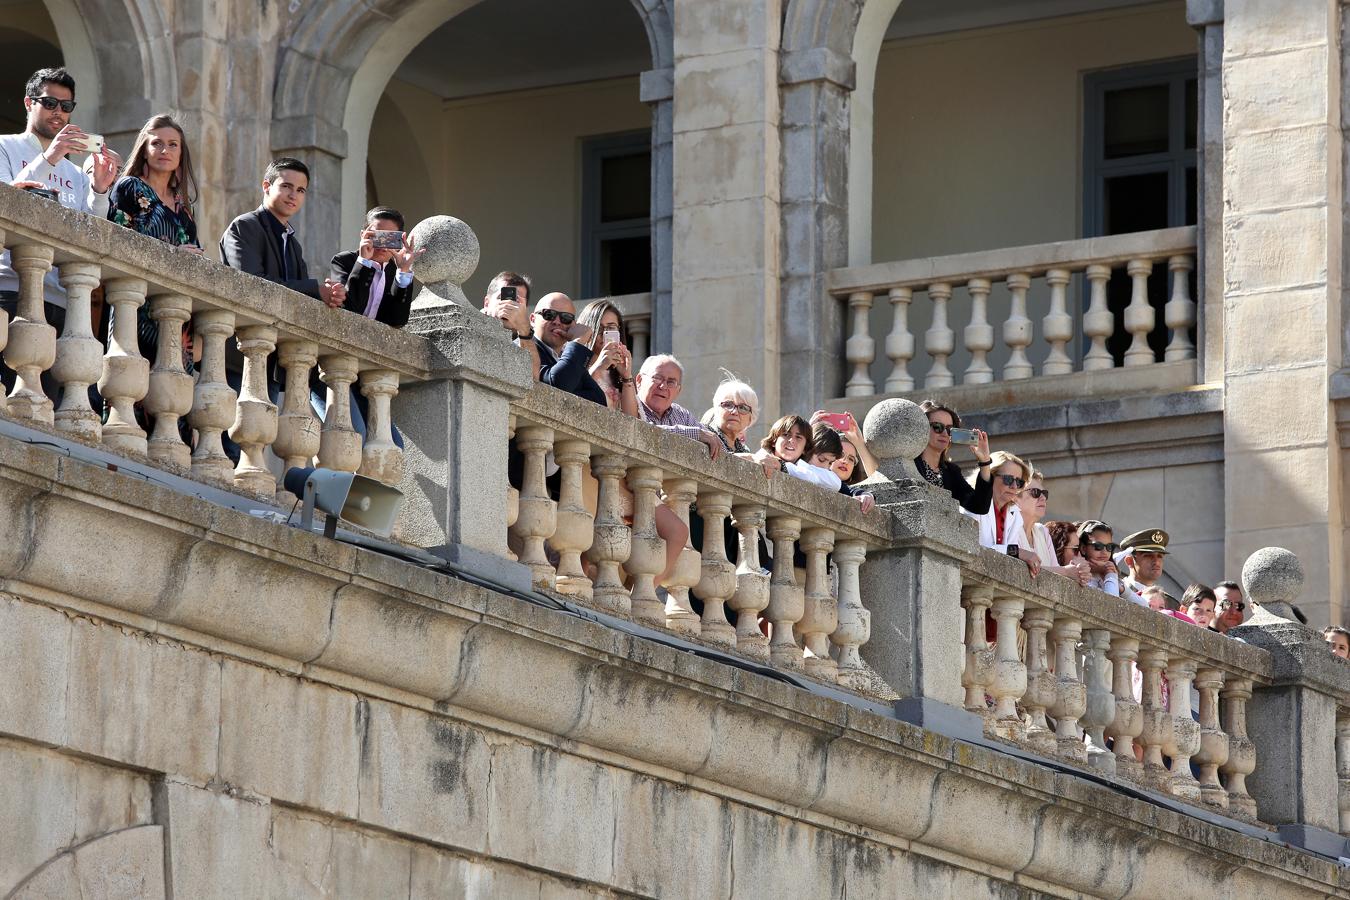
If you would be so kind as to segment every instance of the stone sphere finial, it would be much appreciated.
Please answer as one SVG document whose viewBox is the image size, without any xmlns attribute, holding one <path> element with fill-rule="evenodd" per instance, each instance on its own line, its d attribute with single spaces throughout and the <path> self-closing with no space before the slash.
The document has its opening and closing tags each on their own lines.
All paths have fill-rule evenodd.
<svg viewBox="0 0 1350 900">
<path fill-rule="evenodd" d="M 878 403 L 868 412 L 863 425 L 863 435 L 869 449 L 878 459 L 881 473 L 892 480 L 919 478 L 913 462 L 928 444 L 930 429 L 927 417 L 917 404 L 901 398 L 888 398 Z"/>
<path fill-rule="evenodd" d="M 1286 608 L 1299 598 L 1304 582 L 1304 570 L 1297 556 L 1286 548 L 1268 547 L 1256 551 L 1249 556 L 1243 565 L 1241 577 L 1244 593 L 1248 599 L 1276 615 L 1293 619 L 1293 610 Z"/>
<path fill-rule="evenodd" d="M 461 286 L 477 269 L 480 257 L 480 244 L 474 231 L 463 221 L 447 215 L 436 215 L 419 222 L 411 231 L 416 247 L 425 251 L 414 264 L 414 274 L 423 285 L 423 289 L 414 302 L 414 308 L 441 306 L 451 303 L 470 306 Z"/>
</svg>

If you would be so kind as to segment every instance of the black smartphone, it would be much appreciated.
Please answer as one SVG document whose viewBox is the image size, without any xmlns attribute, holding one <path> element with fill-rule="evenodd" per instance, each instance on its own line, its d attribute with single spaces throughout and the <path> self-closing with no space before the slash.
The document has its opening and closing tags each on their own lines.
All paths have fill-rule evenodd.
<svg viewBox="0 0 1350 900">
<path fill-rule="evenodd" d="M 507 285 L 509 286 L 503 286 L 500 290 L 499 299 L 513 302 L 517 300 L 517 286 Z"/>
</svg>

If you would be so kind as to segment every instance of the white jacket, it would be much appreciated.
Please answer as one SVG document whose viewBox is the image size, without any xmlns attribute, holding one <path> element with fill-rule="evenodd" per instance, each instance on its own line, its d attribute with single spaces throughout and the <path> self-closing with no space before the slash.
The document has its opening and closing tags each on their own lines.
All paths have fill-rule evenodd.
<svg viewBox="0 0 1350 900">
<path fill-rule="evenodd" d="M 979 524 L 979 542 L 981 546 L 987 547 L 1005 554 L 1010 543 L 1019 545 L 1019 555 L 1037 555 L 1035 546 L 1021 546 L 1025 541 L 1024 529 L 1022 516 L 1016 502 L 1010 502 L 1005 518 L 1004 535 L 1004 543 L 998 543 L 996 537 L 995 507 L 992 502 L 988 511 L 980 516 L 963 509 L 963 513 L 977 520 Z"/>
<path fill-rule="evenodd" d="M 842 482 L 838 475 L 829 469 L 812 465 L 800 459 L 785 465 L 787 473 L 797 478 L 817 485 L 833 492 L 839 492 Z"/>
</svg>

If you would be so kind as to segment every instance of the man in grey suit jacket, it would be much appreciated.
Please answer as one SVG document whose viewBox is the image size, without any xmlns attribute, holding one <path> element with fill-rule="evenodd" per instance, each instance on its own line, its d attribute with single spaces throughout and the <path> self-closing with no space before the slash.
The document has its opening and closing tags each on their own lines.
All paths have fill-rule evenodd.
<svg viewBox="0 0 1350 900">
<path fill-rule="evenodd" d="M 342 283 L 327 279 L 322 283 L 309 277 L 302 249 L 289 222 L 303 207 L 308 190 L 308 169 L 300 160 L 282 156 L 269 165 L 263 177 L 263 203 L 259 208 L 235 218 L 220 239 L 221 260 L 227 265 L 280 284 L 320 300 L 331 308 L 341 307 L 346 299 L 346 288 Z"/>
</svg>

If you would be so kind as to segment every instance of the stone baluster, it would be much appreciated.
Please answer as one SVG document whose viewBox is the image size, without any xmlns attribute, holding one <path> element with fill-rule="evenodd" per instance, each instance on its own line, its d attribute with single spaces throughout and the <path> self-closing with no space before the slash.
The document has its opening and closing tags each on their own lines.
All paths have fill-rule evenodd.
<svg viewBox="0 0 1350 900">
<path fill-rule="evenodd" d="M 805 612 L 804 587 L 797 584 L 793 560 L 795 543 L 801 532 L 800 518 L 774 514 L 768 518 L 767 536 L 773 545 L 773 563 L 769 604 L 764 613 L 771 625 L 770 650 L 771 661 L 777 666 L 792 670 L 802 670 L 804 666 L 801 650 L 796 645 L 793 628 Z"/>
<path fill-rule="evenodd" d="M 703 543 L 701 559 L 701 576 L 695 589 L 704 606 L 700 632 L 705 641 L 719 646 L 734 647 L 736 643 L 736 631 L 726 618 L 725 605 L 736 591 L 736 567 L 727 557 L 724 537 L 726 519 L 730 516 L 732 499 L 730 494 L 704 489 L 699 491 L 697 508 L 703 524 Z"/>
<path fill-rule="evenodd" d="M 191 470 L 193 478 L 220 484 L 231 484 L 233 477 L 233 465 L 223 450 L 222 433 L 234 422 L 237 393 L 226 383 L 225 364 L 225 341 L 234 331 L 235 314 L 229 310 L 212 309 L 199 312 L 193 317 L 194 330 L 202 349 L 202 354 L 189 421 L 197 432 L 196 447 L 192 454 Z"/>
<path fill-rule="evenodd" d="M 1136 259 L 1128 262 L 1127 271 L 1132 280 L 1131 301 L 1124 314 L 1125 329 L 1133 336 L 1131 345 L 1124 353 L 1124 366 L 1135 366 L 1151 364 L 1154 360 L 1153 350 L 1148 346 L 1148 337 L 1156 325 L 1156 312 L 1148 300 L 1148 279 L 1153 267 L 1152 260 Z"/>
<path fill-rule="evenodd" d="M 1245 781 L 1246 777 L 1254 772 L 1257 763 L 1255 746 L 1247 734 L 1246 713 L 1247 703 L 1252 697 L 1252 684 L 1249 678 L 1229 678 L 1220 692 L 1223 729 L 1228 735 L 1228 760 L 1219 767 L 1225 777 L 1230 815 L 1254 821 L 1256 816 L 1256 803 L 1248 792 Z"/>
<path fill-rule="evenodd" d="M 932 305 L 932 324 L 925 334 L 925 349 L 932 358 L 932 364 L 925 378 L 924 388 L 951 387 L 954 382 L 953 376 L 948 367 L 948 359 L 954 349 L 954 333 L 948 325 L 948 303 L 952 294 L 952 287 L 950 283 L 941 282 L 929 285 L 928 292 Z"/>
<path fill-rule="evenodd" d="M 1218 778 L 1219 768 L 1227 761 L 1229 749 L 1227 735 L 1221 730 L 1219 718 L 1219 690 L 1223 687 L 1224 675 L 1221 670 L 1213 668 L 1203 668 L 1198 671 L 1195 682 L 1199 695 L 1199 747 L 1193 758 L 1199 770 L 1199 788 L 1201 801 L 1204 805 L 1221 810 L 1228 809 L 1228 797 Z"/>
<path fill-rule="evenodd" d="M 908 316 L 909 306 L 912 300 L 912 289 L 907 287 L 898 287 L 889 289 L 889 298 L 893 312 L 892 328 L 885 341 L 886 355 L 892 363 L 892 370 L 885 383 L 885 392 L 900 392 L 913 390 L 915 382 L 908 370 L 909 361 L 914 357 L 915 344 L 914 335 L 909 331 Z"/>
<path fill-rule="evenodd" d="M 17 374 L 7 402 L 9 416 L 49 424 L 53 424 L 53 402 L 45 395 L 40 376 L 54 364 L 56 352 L 56 331 L 46 320 L 44 301 L 44 278 L 52 266 L 54 248 L 35 244 L 23 244 L 11 249 L 12 265 L 20 278 L 19 299 L 15 317 L 9 325 L 9 339 L 4 355 L 5 364 Z"/>
<path fill-rule="evenodd" d="M 278 343 L 278 360 L 286 372 L 283 405 L 278 417 L 277 435 L 273 443 L 273 451 L 283 461 L 283 473 L 292 468 L 307 468 L 318 452 L 321 443 L 320 424 L 312 409 L 310 401 L 310 373 L 318 359 L 318 345 L 314 342 L 282 337 Z"/>
<path fill-rule="evenodd" d="M 105 287 L 106 301 L 112 309 L 112 331 L 98 384 L 98 389 L 108 408 L 107 420 L 102 429 L 102 441 L 105 446 L 124 453 L 146 455 L 148 450 L 146 433 L 136 421 L 134 407 L 148 392 L 149 362 L 140 355 L 137 331 L 138 310 L 146 301 L 147 284 L 144 280 L 135 278 L 116 278 L 108 281 Z"/>
<path fill-rule="evenodd" d="M 993 590 L 982 585 L 962 587 L 962 605 L 966 610 L 965 631 L 965 663 L 960 682 L 965 690 L 964 708 L 981 716 L 987 732 L 992 732 L 992 712 L 987 706 L 986 695 L 993 678 L 995 650 L 987 641 L 986 617 L 993 600 Z"/>
<path fill-rule="evenodd" d="M 830 636 L 838 627 L 838 605 L 831 588 L 828 570 L 827 556 L 834 547 L 834 531 L 827 528 L 808 528 L 801 533 L 800 546 L 807 559 L 803 613 L 795 628 L 804 645 L 804 663 L 807 674 L 831 683 L 838 681 L 838 665 L 830 655 Z"/>
<path fill-rule="evenodd" d="M 1116 719 L 1115 698 L 1112 692 L 1112 670 L 1106 654 L 1111 644 L 1111 632 L 1101 629 L 1092 629 L 1084 632 L 1084 680 L 1086 688 L 1086 709 L 1081 721 L 1085 732 L 1087 761 L 1091 767 L 1108 774 L 1116 774 L 1115 756 L 1106 745 L 1104 730 Z"/>
<path fill-rule="evenodd" d="M 627 484 L 634 497 L 634 510 L 630 553 L 625 567 L 633 581 L 631 596 L 631 612 L 635 620 L 657 625 L 665 625 L 665 608 L 655 593 L 655 578 L 664 570 L 666 558 L 665 542 L 656 531 L 655 511 L 662 482 L 662 473 L 659 468 L 648 466 L 633 466 L 628 469 Z"/>
<path fill-rule="evenodd" d="M 587 555 L 597 570 L 592 593 L 592 601 L 598 608 L 623 616 L 630 616 L 632 611 L 631 598 L 621 576 L 620 567 L 629 557 L 633 535 L 623 519 L 623 491 L 621 485 L 627 470 L 627 464 L 623 457 L 613 454 L 598 454 L 592 458 L 592 472 L 599 484 L 591 547 Z M 523 484 L 518 503 L 519 510 L 516 529 L 518 534 L 528 504 L 535 502 Z M 517 429 L 517 448 L 521 447 L 522 434 L 530 429 L 522 427 Z M 521 562 L 527 562 L 522 554 Z"/>
<path fill-rule="evenodd" d="M 1111 276 L 1110 266 L 1091 265 L 1086 268 L 1086 277 L 1089 283 L 1089 307 L 1083 318 L 1083 332 L 1092 342 L 1084 357 L 1083 371 L 1110 369 L 1114 366 L 1114 360 L 1106 345 L 1114 330 L 1114 317 L 1108 306 L 1107 295 L 1107 285 Z"/>
<path fill-rule="evenodd" d="M 1336 723 L 1336 752 L 1338 783 L 1338 813 L 1339 829 L 1342 835 L 1350 836 L 1350 711 L 1338 708 Z"/>
<path fill-rule="evenodd" d="M 1113 635 L 1107 656 L 1111 661 L 1113 670 L 1112 683 L 1114 698 L 1114 716 L 1105 733 L 1112 739 L 1116 774 L 1138 781 L 1142 781 L 1143 769 L 1134 752 L 1134 740 L 1142 733 L 1143 725 L 1142 707 L 1133 694 L 1133 679 L 1134 663 L 1138 656 L 1139 645 L 1137 640 L 1120 635 Z"/>
<path fill-rule="evenodd" d="M 1078 721 L 1086 711 L 1086 687 L 1080 677 L 1077 647 L 1082 634 L 1081 622 L 1073 619 L 1057 618 L 1051 633 L 1055 643 L 1055 661 L 1056 701 L 1049 711 L 1056 721 L 1056 752 L 1063 758 L 1078 762 L 1087 762 L 1086 749 L 1078 730 Z"/>
<path fill-rule="evenodd" d="M 857 292 L 849 295 L 849 305 L 853 315 L 852 333 L 846 342 L 845 353 L 846 359 L 853 367 L 853 373 L 845 387 L 845 396 L 867 396 L 875 393 L 875 386 L 868 371 L 875 356 L 875 342 L 869 333 L 869 317 L 874 295 L 869 292 Z"/>
<path fill-rule="evenodd" d="M 963 378 L 963 383 L 972 384 L 992 383 L 994 373 L 987 360 L 987 355 L 994 345 L 994 331 L 988 320 L 988 299 L 992 286 L 988 279 L 976 278 L 968 281 L 967 288 L 971 301 L 971 322 L 964 330 L 964 341 L 971 358 Z"/>
<path fill-rule="evenodd" d="M 94 263 L 72 262 L 60 266 L 60 282 L 67 291 L 66 316 L 63 335 L 56 341 L 56 355 L 51 374 L 62 386 L 62 404 L 54 413 L 54 423 L 57 430 L 97 444 L 101 436 L 100 414 L 90 406 L 88 387 L 97 382 L 101 373 L 103 348 L 92 332 L 90 294 L 100 281 L 100 267 Z"/>
<path fill-rule="evenodd" d="M 693 611 L 690 602 L 690 591 L 701 581 L 701 558 L 687 536 L 674 570 L 665 584 L 668 598 L 665 608 L 665 627 L 678 632 L 697 635 L 701 629 L 700 617 Z M 697 498 L 698 484 L 693 479 L 668 479 L 664 486 L 666 505 L 670 507 L 687 528 L 690 521 L 690 505 Z"/>
<path fill-rule="evenodd" d="M 639 371 L 649 352 L 650 318 L 635 316 L 625 321 L 631 343 L 632 367 L 631 371 L 635 373 Z"/>
<path fill-rule="evenodd" d="M 1014 273 L 1007 276 L 1006 282 L 1011 296 L 1010 315 L 1003 325 L 1003 339 L 1010 349 L 1010 355 L 1003 371 L 1003 381 L 1031 378 L 1034 370 L 1025 352 L 1032 341 L 1033 334 L 1032 323 L 1027 314 L 1027 295 L 1032 280 L 1028 273 Z"/>
<path fill-rule="evenodd" d="M 862 604 L 860 585 L 860 568 L 866 557 L 866 546 L 862 541 L 844 540 L 836 543 L 832 556 L 838 570 L 838 625 L 829 640 L 837 647 L 838 681 L 840 685 L 855 690 L 863 689 L 870 683 L 859 650 L 870 638 L 871 613 Z"/>
<path fill-rule="evenodd" d="M 1057 268 L 1046 271 L 1045 279 L 1050 290 L 1049 311 L 1042 320 L 1043 332 L 1049 347 L 1048 355 L 1042 367 L 1042 374 L 1047 376 L 1069 374 L 1073 371 L 1073 363 L 1067 353 L 1066 346 L 1073 337 L 1073 318 L 1067 314 L 1067 286 L 1071 277 L 1069 270 Z"/>
<path fill-rule="evenodd" d="M 1178 255 L 1169 258 L 1168 265 L 1171 276 L 1171 287 L 1170 298 L 1164 308 L 1164 320 L 1172 335 L 1164 355 L 1166 361 L 1194 359 L 1195 349 L 1188 330 L 1196 324 L 1196 306 L 1190 295 L 1189 277 L 1195 263 L 1190 256 Z"/>
<path fill-rule="evenodd" d="M 514 531 L 523 546 L 519 561 L 532 570 L 534 586 L 549 589 L 554 588 L 556 574 L 546 555 L 545 541 L 554 533 L 557 515 L 556 504 L 549 496 L 545 478 L 545 456 L 553 446 L 554 434 L 551 428 L 528 424 L 517 429 L 516 444 L 523 457 L 523 470 L 518 516 Z M 334 390 L 329 390 L 329 413 L 332 413 Z M 342 399 L 345 406 L 347 396 L 343 393 Z"/>
<path fill-rule="evenodd" d="M 151 459 L 185 469 L 191 464 L 191 451 L 179 434 L 179 420 L 192 409 L 193 379 L 184 367 L 183 327 L 191 317 L 192 302 L 188 297 L 176 294 L 159 294 L 150 299 L 150 318 L 157 323 L 158 331 L 155 363 L 148 376 L 148 389 L 143 404 L 146 413 L 154 418 L 153 432 L 148 441 L 148 454 Z"/>
<path fill-rule="evenodd" d="M 1142 698 L 1141 704 L 1143 721 L 1141 740 L 1144 752 L 1143 767 L 1143 781 L 1158 791 L 1168 792 L 1170 788 L 1170 775 L 1163 763 L 1163 748 L 1173 742 L 1173 724 L 1170 712 L 1162 703 L 1162 672 L 1167 663 L 1167 651 L 1149 648 L 1140 651 L 1138 665 L 1143 675 Z"/>
<path fill-rule="evenodd" d="M 1028 688 L 1028 669 L 1020 658 L 1017 638 L 1018 626 L 1024 614 L 1024 602 L 1021 598 L 999 597 L 993 601 L 992 613 L 996 621 L 997 637 L 995 648 L 995 661 L 989 691 L 995 702 L 993 728 L 997 736 L 1020 742 L 1025 739 L 1025 726 L 1016 707 Z"/>
<path fill-rule="evenodd" d="M 269 398 L 267 379 L 267 359 L 276 346 L 277 330 L 271 326 L 252 325 L 239 328 L 237 339 L 238 348 L 244 357 L 243 375 L 234 421 L 229 430 L 230 437 L 240 446 L 240 458 L 234 472 L 235 485 L 245 491 L 258 496 L 272 497 L 276 490 L 276 479 L 267 464 L 264 451 L 275 439 L 277 431 L 277 407 Z"/>
<path fill-rule="evenodd" d="M 555 510 L 553 531 L 547 543 L 559 554 L 554 587 L 560 593 L 590 602 L 593 596 L 593 586 L 582 565 L 581 555 L 592 546 L 594 519 L 583 501 L 583 472 L 590 459 L 590 446 L 586 441 L 571 439 L 559 439 L 554 444 L 554 457 L 560 469 L 560 488 Z"/>
<path fill-rule="evenodd" d="M 1191 770 L 1191 758 L 1199 751 L 1201 742 L 1200 725 L 1192 716 L 1191 701 L 1191 689 L 1196 673 L 1197 662 L 1184 658 L 1174 658 L 1169 661 L 1166 672 L 1170 687 L 1169 705 L 1172 720 L 1173 738 L 1171 746 L 1171 794 L 1195 804 L 1201 800 L 1200 786 Z"/>
<path fill-rule="evenodd" d="M 1038 753 L 1049 755 L 1055 751 L 1055 735 L 1047 723 L 1046 710 L 1055 703 L 1057 694 L 1055 675 L 1050 670 L 1046 635 L 1053 623 L 1053 615 L 1049 609 L 1033 607 L 1025 611 L 1022 623 L 1027 635 L 1025 648 L 1028 684 L 1023 696 L 1023 704 L 1027 712 L 1026 742 Z"/>
<path fill-rule="evenodd" d="M 323 420 L 318 458 L 321 467 L 347 472 L 357 472 L 362 462 L 362 438 L 353 426 L 351 414 L 351 388 L 358 376 L 358 361 L 354 357 L 343 354 L 333 354 L 320 357 L 320 379 L 327 387 L 326 413 Z"/>
<path fill-rule="evenodd" d="M 738 561 L 736 569 L 736 588 L 729 605 L 737 614 L 736 631 L 738 651 L 754 659 L 769 660 L 769 638 L 759 629 L 758 616 L 770 603 L 770 578 L 761 566 L 757 531 L 764 526 L 766 513 L 764 507 L 738 504 L 733 507 L 733 524 L 738 532 Z"/>
<path fill-rule="evenodd" d="M 393 429 L 390 406 L 399 389 L 398 373 L 388 370 L 369 370 L 360 373 L 360 391 L 367 400 L 367 430 L 359 473 L 388 485 L 397 486 L 403 475 L 403 452 L 393 440 Z"/>
</svg>

